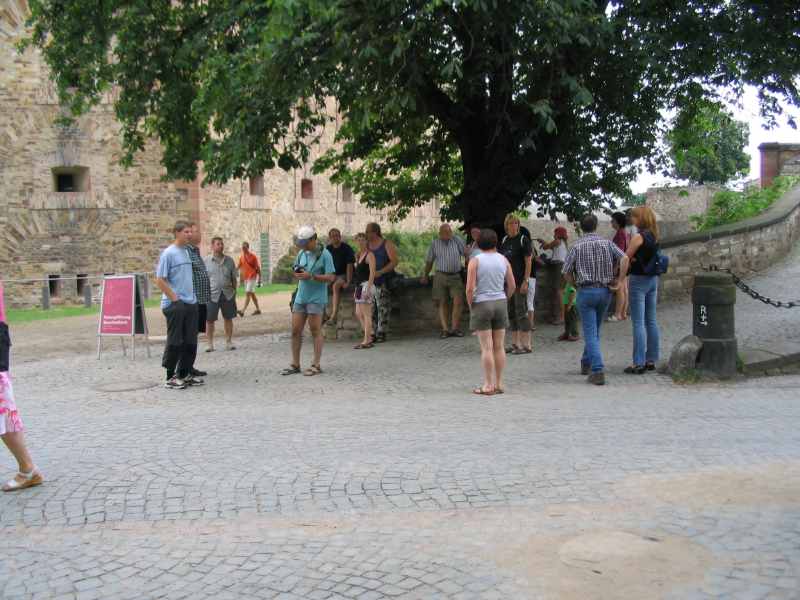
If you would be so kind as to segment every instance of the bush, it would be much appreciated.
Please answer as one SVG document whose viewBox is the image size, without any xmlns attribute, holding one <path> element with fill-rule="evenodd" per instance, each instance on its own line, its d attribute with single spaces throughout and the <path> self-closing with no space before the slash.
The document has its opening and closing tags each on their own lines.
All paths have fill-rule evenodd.
<svg viewBox="0 0 800 600">
<path fill-rule="evenodd" d="M 385 233 L 384 238 L 392 241 L 398 247 L 399 263 L 396 271 L 408 277 L 420 277 L 423 273 L 427 253 L 433 239 L 439 235 L 437 231 L 432 230 L 427 232 L 419 233 L 389 232 Z M 272 279 L 273 283 L 295 283 L 292 274 L 293 265 L 298 252 L 296 247 L 292 246 L 288 252 L 280 259 L 273 270 Z M 357 245 L 352 239 L 344 240 L 351 245 L 357 254 L 358 249 Z M 324 246 L 328 243 L 325 239 L 319 239 Z"/>
<path fill-rule="evenodd" d="M 800 177 L 792 176 L 782 176 L 776 178 L 770 187 L 762 189 L 753 189 L 740 192 L 725 190 L 714 195 L 711 206 L 705 214 L 691 217 L 696 231 L 702 231 L 716 227 L 741 221 L 758 215 L 763 212 L 790 189 L 800 182 Z"/>
<path fill-rule="evenodd" d="M 385 238 L 392 241 L 397 246 L 398 252 L 399 263 L 396 271 L 408 277 L 418 277 L 422 275 L 424 270 L 426 256 L 432 240 L 438 236 L 438 231 L 431 230 L 427 232 L 419 233 L 389 232 L 385 234 Z"/>
</svg>

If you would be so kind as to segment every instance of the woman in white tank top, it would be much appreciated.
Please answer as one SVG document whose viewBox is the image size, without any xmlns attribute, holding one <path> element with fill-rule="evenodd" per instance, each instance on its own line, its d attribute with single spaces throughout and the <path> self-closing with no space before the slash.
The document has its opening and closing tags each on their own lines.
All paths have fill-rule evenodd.
<svg viewBox="0 0 800 600">
<path fill-rule="evenodd" d="M 481 361 L 483 372 L 483 385 L 472 390 L 474 394 L 485 395 L 501 394 L 505 392 L 502 377 L 506 361 L 504 343 L 505 333 L 508 326 L 508 299 L 514 292 L 516 286 L 511 266 L 505 256 L 497 252 L 497 234 L 493 230 L 483 229 L 478 240 L 478 246 L 482 252 L 468 262 L 466 291 L 467 301 L 470 308 L 470 328 L 477 332 L 481 348 Z"/>
</svg>

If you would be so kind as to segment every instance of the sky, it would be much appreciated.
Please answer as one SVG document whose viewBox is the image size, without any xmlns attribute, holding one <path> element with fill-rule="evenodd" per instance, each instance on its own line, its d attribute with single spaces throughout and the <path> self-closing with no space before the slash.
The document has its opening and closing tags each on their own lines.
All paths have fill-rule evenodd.
<svg viewBox="0 0 800 600">
<path fill-rule="evenodd" d="M 800 128 L 794 129 L 785 124 L 785 116 L 778 117 L 778 127 L 768 130 L 764 127 L 764 121 L 759 114 L 757 97 L 755 89 L 747 89 L 741 107 L 729 106 L 737 119 L 746 122 L 750 125 L 750 136 L 747 151 L 751 158 L 750 175 L 745 179 L 750 180 L 760 177 L 760 158 L 758 148 L 760 144 L 768 142 L 791 143 L 800 143 Z M 632 184 L 633 192 L 638 193 L 646 191 L 649 187 L 671 183 L 678 183 L 659 174 L 652 174 L 645 172 Z M 800 111 L 796 109 L 790 112 L 800 121 Z"/>
</svg>

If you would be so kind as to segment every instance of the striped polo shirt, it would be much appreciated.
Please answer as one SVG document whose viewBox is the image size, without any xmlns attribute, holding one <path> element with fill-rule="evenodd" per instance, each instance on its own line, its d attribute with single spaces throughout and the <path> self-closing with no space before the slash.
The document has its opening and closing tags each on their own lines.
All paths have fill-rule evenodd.
<svg viewBox="0 0 800 600">
<path fill-rule="evenodd" d="M 456 236 L 448 240 L 434 239 L 432 242 L 427 255 L 426 262 L 433 263 L 435 271 L 446 273 L 459 273 L 462 268 L 465 250 L 465 242 Z"/>
</svg>

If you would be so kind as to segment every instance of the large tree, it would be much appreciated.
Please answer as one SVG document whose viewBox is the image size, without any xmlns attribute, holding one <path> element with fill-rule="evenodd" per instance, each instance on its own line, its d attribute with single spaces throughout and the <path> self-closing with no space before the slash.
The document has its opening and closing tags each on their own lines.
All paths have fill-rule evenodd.
<svg viewBox="0 0 800 600">
<path fill-rule="evenodd" d="M 749 137 L 749 128 L 747 123 L 736 120 L 730 112 L 718 102 L 703 101 L 685 106 L 678 113 L 666 138 L 673 167 L 667 174 L 680 179 L 686 179 L 695 184 L 715 183 L 724 185 L 732 179 L 743 176 L 749 171 L 750 159 L 745 151 Z"/>
<path fill-rule="evenodd" d="M 171 178 L 192 179 L 201 161 L 207 182 L 220 182 L 277 167 L 291 170 L 305 163 L 320 128 L 332 118 L 325 99 L 335 98 L 340 116 L 339 147 L 317 162 L 316 169 L 329 169 L 370 204 L 404 210 L 437 197 L 444 200 L 445 217 L 494 222 L 503 214 L 535 200 L 546 213 L 564 209 L 570 216 L 627 192 L 641 160 L 652 165 L 660 137 L 662 112 L 724 89 L 737 96 L 747 84 L 759 87 L 764 115 L 779 116 L 783 100 L 800 105 L 797 76 L 800 71 L 800 4 L 795 0 L 231 0 L 30 0 L 34 43 L 42 49 L 65 102 L 78 114 L 113 87 L 119 91 L 116 107 L 129 163 L 149 135 L 158 137 L 164 148 L 164 164 Z"/>
</svg>

